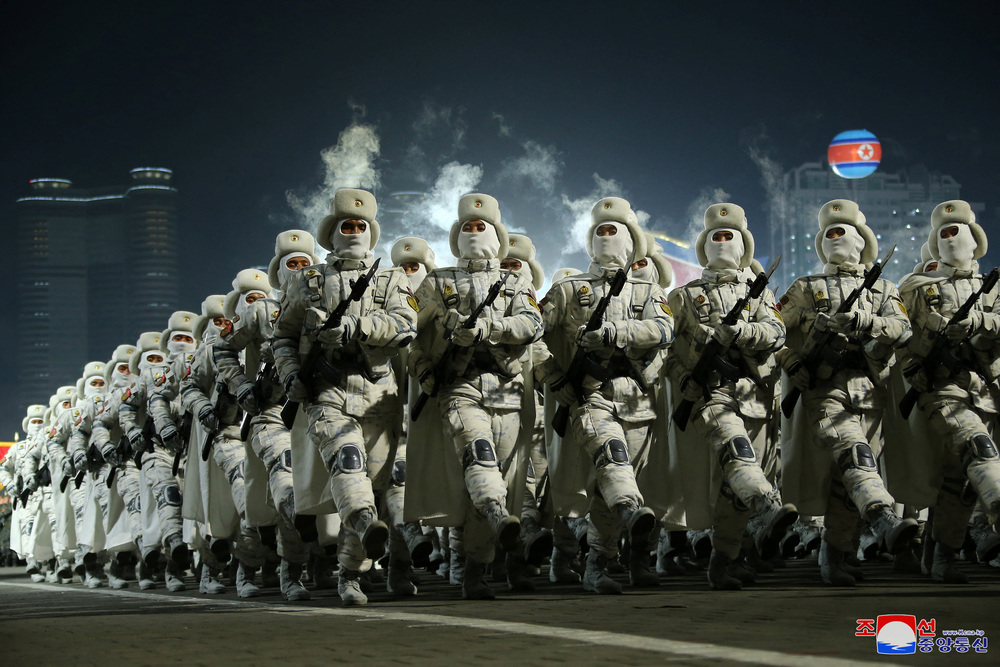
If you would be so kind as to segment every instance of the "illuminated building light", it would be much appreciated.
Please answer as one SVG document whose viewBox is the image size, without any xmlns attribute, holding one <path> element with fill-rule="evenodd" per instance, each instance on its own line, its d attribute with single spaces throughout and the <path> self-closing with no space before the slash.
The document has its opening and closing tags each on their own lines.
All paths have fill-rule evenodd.
<svg viewBox="0 0 1000 667">
<path fill-rule="evenodd" d="M 107 196 L 85 197 L 70 197 L 48 196 L 39 196 L 23 197 L 16 200 L 16 202 L 29 201 L 53 201 L 76 202 L 90 202 L 104 200 L 113 200 L 123 198 L 123 195 L 105 195 Z"/>
</svg>

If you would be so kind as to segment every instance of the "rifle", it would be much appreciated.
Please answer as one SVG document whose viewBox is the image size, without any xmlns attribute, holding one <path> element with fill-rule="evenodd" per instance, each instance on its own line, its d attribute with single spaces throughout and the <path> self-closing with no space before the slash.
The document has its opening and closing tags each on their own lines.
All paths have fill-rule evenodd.
<svg viewBox="0 0 1000 667">
<path fill-rule="evenodd" d="M 705 344 L 701 355 L 689 375 L 702 383 L 705 401 L 709 400 L 711 392 L 706 379 L 713 370 L 717 371 L 730 382 L 738 381 L 741 376 L 738 368 L 722 357 L 728 349 L 728 345 L 723 345 L 714 336 Z M 766 271 L 758 274 L 743 297 L 737 301 L 731 309 L 722 319 L 720 324 L 732 326 L 739 320 L 743 310 L 747 309 L 751 300 L 760 297 L 767 285 L 771 275 L 775 270 L 781 259 L 780 254 Z M 685 431 L 695 401 L 683 399 L 671 415 L 674 423 L 681 431 Z"/>
<path fill-rule="evenodd" d="M 436 396 L 441 387 L 451 384 L 467 367 L 471 357 L 471 348 L 460 349 L 453 342 L 449 342 L 448 346 L 434 369 L 434 385 L 433 392 L 429 395 L 422 392 L 415 401 L 411 415 L 411 421 L 415 422 L 419 417 L 429 397 Z M 478 305 L 460 327 L 466 329 L 473 329 L 485 309 L 492 306 L 513 270 L 509 268 L 502 277 L 492 285 L 483 301 Z"/>
<path fill-rule="evenodd" d="M 828 330 L 819 332 L 815 327 L 811 330 L 807 348 L 801 363 L 808 372 L 811 386 L 815 381 L 815 374 L 823 359 L 823 355 L 829 348 L 831 341 L 836 334 Z M 863 282 L 851 292 L 838 308 L 834 315 L 849 313 L 863 292 L 871 289 L 879 278 L 884 267 L 893 254 L 896 248 L 894 243 L 881 262 L 876 263 L 866 272 Z M 786 418 L 790 418 L 801 394 L 801 390 L 796 387 L 792 386 L 781 403 L 781 410 Z"/>
<path fill-rule="evenodd" d="M 935 376 L 938 369 L 943 363 L 942 354 L 947 347 L 957 348 L 964 341 L 956 342 L 951 341 L 943 334 L 943 330 L 937 334 L 931 349 L 921 362 L 924 371 L 929 381 Z M 965 303 L 955 312 L 945 328 L 952 325 L 957 324 L 966 319 L 981 295 L 992 290 L 1000 278 L 1000 269 L 994 268 L 983 280 L 981 287 L 969 297 Z M 899 408 L 904 419 L 908 419 L 920 393 L 915 387 L 911 386 L 899 404 Z"/>
<path fill-rule="evenodd" d="M 323 351 L 319 336 L 323 331 L 339 327 L 346 312 L 351 303 L 355 301 L 360 301 L 367 290 L 379 265 L 381 258 L 377 258 L 370 270 L 363 274 L 355 281 L 351 281 L 351 291 L 347 298 L 341 301 L 329 316 L 315 337 L 307 355 L 300 368 L 298 376 L 303 382 L 309 384 L 308 380 L 316 371 L 316 367 L 323 358 Z M 281 417 L 285 426 L 290 430 L 294 424 L 299 404 L 295 401 L 287 400 L 281 411 Z M 327 363 L 327 370 L 337 373 L 336 369 Z"/>
<path fill-rule="evenodd" d="M 612 298 L 619 296 L 628 279 L 628 273 L 632 267 L 630 263 L 627 267 L 619 269 L 609 283 L 606 293 L 598 303 L 585 326 L 587 332 L 596 330 L 602 326 L 604 315 Z M 589 353 L 579 345 L 566 372 L 567 380 L 576 391 L 578 403 L 583 403 L 584 399 L 582 386 L 586 375 L 586 367 Z M 560 404 L 557 408 L 553 421 L 553 429 L 561 437 L 565 436 L 569 418 L 569 407 Z"/>
<path fill-rule="evenodd" d="M 260 365 L 254 384 L 255 385 L 254 392 L 257 396 L 258 406 L 262 403 L 264 397 L 260 395 L 261 393 L 260 388 L 265 379 L 273 373 L 274 367 L 274 361 L 270 362 L 265 362 Z M 240 438 L 242 442 L 247 442 L 249 438 L 252 424 L 252 420 L 256 415 L 245 412 L 241 425 L 240 432 Z"/>
<path fill-rule="evenodd" d="M 201 449 L 201 457 L 202 461 L 207 461 L 211 451 L 213 441 L 218 434 L 223 429 L 222 418 L 223 412 L 226 412 L 224 404 L 229 396 L 227 386 L 222 382 L 217 382 L 216 387 L 217 394 L 215 405 L 212 407 L 217 419 L 217 427 L 208 433 Z"/>
</svg>

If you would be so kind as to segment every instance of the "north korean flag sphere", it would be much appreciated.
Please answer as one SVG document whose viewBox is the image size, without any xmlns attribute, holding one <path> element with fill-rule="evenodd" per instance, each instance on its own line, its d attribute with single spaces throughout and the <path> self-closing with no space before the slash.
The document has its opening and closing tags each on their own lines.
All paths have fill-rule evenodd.
<svg viewBox="0 0 1000 667">
<path fill-rule="evenodd" d="M 847 179 L 854 179 L 863 178 L 873 173 L 879 166 L 882 154 L 881 146 L 875 135 L 865 130 L 849 130 L 835 135 L 828 148 L 828 161 L 832 170 L 838 175 Z"/>
</svg>

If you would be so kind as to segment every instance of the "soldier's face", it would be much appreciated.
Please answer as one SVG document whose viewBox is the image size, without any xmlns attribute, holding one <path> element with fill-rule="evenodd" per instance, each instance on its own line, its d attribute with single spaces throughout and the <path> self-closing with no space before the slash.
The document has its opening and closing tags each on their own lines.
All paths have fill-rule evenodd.
<svg viewBox="0 0 1000 667">
<path fill-rule="evenodd" d="M 285 263 L 286 268 L 292 271 L 296 271 L 311 265 L 311 262 L 309 258 L 304 256 L 296 256 L 288 259 Z"/>
<path fill-rule="evenodd" d="M 250 305 L 260 299 L 265 298 L 265 295 L 261 292 L 250 292 L 245 295 L 243 300 L 245 304 Z"/>
<path fill-rule="evenodd" d="M 939 234 L 941 239 L 946 239 L 954 237 L 959 234 L 959 229 L 958 225 L 951 225 L 941 229 Z"/>
<path fill-rule="evenodd" d="M 194 340 L 192 336 L 187 334 L 177 333 L 171 337 L 171 341 L 176 342 L 183 343 L 194 344 Z"/>
<path fill-rule="evenodd" d="M 637 271 L 646 268 L 648 265 L 648 258 L 643 258 L 633 263 L 632 268 L 633 271 Z"/>
<path fill-rule="evenodd" d="M 363 234 L 367 228 L 367 224 L 365 221 L 356 219 L 349 219 L 341 222 L 340 229 L 342 234 Z"/>
<path fill-rule="evenodd" d="M 151 364 L 158 364 L 163 362 L 163 356 L 159 354 L 153 353 L 155 354 L 150 354 L 146 356 L 146 360 Z"/>
<path fill-rule="evenodd" d="M 95 387 L 102 387 L 106 384 L 102 378 L 94 378 L 89 381 L 90 386 Z"/>
<path fill-rule="evenodd" d="M 595 234 L 599 237 L 605 237 L 618 235 L 617 234 L 618 231 L 616 225 L 605 224 L 601 224 L 597 229 Z"/>
<path fill-rule="evenodd" d="M 501 269 L 506 270 L 520 271 L 522 265 L 521 261 L 513 258 L 506 258 L 501 261 L 500 265 Z"/>
<path fill-rule="evenodd" d="M 934 261 L 930 261 L 932 262 L 927 263 L 924 269 L 924 272 L 932 272 L 938 270 L 938 262 Z"/>
<path fill-rule="evenodd" d="M 463 224 L 461 232 L 472 233 L 481 233 L 486 231 L 486 223 L 481 220 L 469 220 Z"/>
<path fill-rule="evenodd" d="M 43 424 L 43 420 L 40 418 L 31 418 L 33 419 L 29 420 L 29 425 L 40 426 Z"/>
<path fill-rule="evenodd" d="M 406 262 L 401 262 L 399 266 L 402 268 L 407 275 L 413 274 L 419 271 L 421 265 L 417 262 L 408 261 Z"/>
<path fill-rule="evenodd" d="M 65 410 L 69 410 L 72 406 L 72 402 L 68 400 L 61 403 L 61 407 Z"/>
<path fill-rule="evenodd" d="M 116 371 L 122 375 L 126 376 L 130 375 L 130 369 L 128 363 L 120 363 L 117 367 Z"/>
<path fill-rule="evenodd" d="M 836 227 L 831 227 L 826 231 L 825 238 L 830 239 L 835 239 L 843 236 L 845 233 L 844 229 L 838 226 Z"/>
<path fill-rule="evenodd" d="M 704 250 L 707 261 L 707 268 L 718 270 L 739 268 L 745 249 L 742 236 L 738 238 L 732 229 L 714 229 L 709 241 L 704 244 Z"/>
</svg>

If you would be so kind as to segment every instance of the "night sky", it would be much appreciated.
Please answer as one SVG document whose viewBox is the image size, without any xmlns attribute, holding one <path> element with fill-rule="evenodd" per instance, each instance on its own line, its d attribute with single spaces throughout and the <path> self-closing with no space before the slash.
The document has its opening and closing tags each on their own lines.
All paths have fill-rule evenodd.
<svg viewBox="0 0 1000 667">
<path fill-rule="evenodd" d="M 547 272 L 580 259 L 559 252 L 581 247 L 582 239 L 571 237 L 575 216 L 604 194 L 621 194 L 649 216 L 648 225 L 679 236 L 719 193 L 745 208 L 761 254 L 768 253 L 762 164 L 782 170 L 824 158 L 829 139 L 842 130 L 866 128 L 883 144 L 882 170 L 925 169 L 955 176 L 965 199 L 987 203 L 981 220 L 989 235 L 997 228 L 999 22 L 983 3 L 730 3 L 612 2 L 250 2 L 6 2 L 0 10 L 0 125 L 0 212 L 6 233 L 13 230 L 13 202 L 37 176 L 67 178 L 82 188 L 125 183 L 130 168 L 149 166 L 172 168 L 180 195 L 181 307 L 194 310 L 208 292 L 225 292 L 237 270 L 269 261 L 276 232 L 319 222 L 307 205 L 326 202 L 335 186 L 363 174 L 378 195 L 409 189 L 440 193 L 442 206 L 427 208 L 431 230 L 450 227 L 459 194 L 473 189 L 497 195 L 508 226 L 533 236 Z M 371 148 L 357 171 L 343 166 L 354 156 L 352 139 Z M 15 391 L 12 358 L 4 356 L 4 393 Z M 2 342 L 12 339 L 14 306 L 5 308 Z M 340 142 L 340 161 L 328 168 L 320 155 Z M 11 284 L 14 266 L 7 262 L 1 275 Z M 0 440 L 11 430 L 4 419 Z"/>
</svg>

